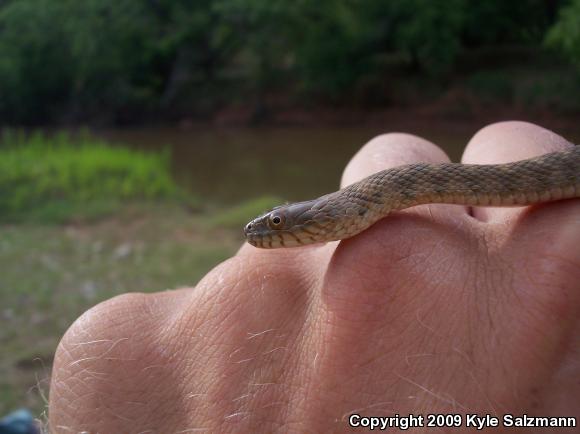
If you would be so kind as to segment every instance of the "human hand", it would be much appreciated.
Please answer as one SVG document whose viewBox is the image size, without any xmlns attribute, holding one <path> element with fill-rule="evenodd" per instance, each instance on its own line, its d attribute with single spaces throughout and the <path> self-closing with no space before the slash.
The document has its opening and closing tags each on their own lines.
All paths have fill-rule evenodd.
<svg viewBox="0 0 580 434">
<path fill-rule="evenodd" d="M 100 304 L 80 317 L 64 335 L 55 357 L 50 398 L 50 422 L 53 433 L 83 432 L 116 433 L 334 432 L 349 431 L 348 421 L 350 414 L 375 415 L 451 413 L 580 416 L 580 200 L 569 200 L 532 207 L 495 209 L 440 205 L 420 206 L 391 215 L 357 236 L 341 242 L 293 249 L 261 250 L 244 244 L 237 255 L 214 269 L 194 288 L 150 294 L 126 294 Z M 462 161 L 468 163 L 501 163 L 563 149 L 571 144 L 553 133 L 528 123 L 506 122 L 482 129 L 469 143 Z M 448 161 L 444 153 L 431 143 L 411 135 L 387 134 L 368 143 L 347 166 L 341 184 L 346 185 L 387 167 L 419 161 L 435 162 Z"/>
</svg>

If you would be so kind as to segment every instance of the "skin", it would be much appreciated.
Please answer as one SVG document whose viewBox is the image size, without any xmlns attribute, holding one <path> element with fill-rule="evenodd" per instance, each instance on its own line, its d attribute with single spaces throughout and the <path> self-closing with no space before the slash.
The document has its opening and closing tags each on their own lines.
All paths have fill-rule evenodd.
<svg viewBox="0 0 580 434">
<path fill-rule="evenodd" d="M 65 334 L 56 352 L 51 388 L 49 413 L 52 432 L 131 433 L 336 432 L 349 431 L 347 420 L 353 411 L 365 415 L 456 413 L 580 416 L 580 200 L 574 199 L 534 207 L 499 209 L 436 205 L 418 207 L 391 215 L 356 237 L 342 242 L 294 249 L 262 250 L 244 244 L 237 255 L 213 269 L 196 287 L 151 294 L 126 294 L 97 305 L 79 318 Z M 462 160 L 467 163 L 499 163 L 522 159 L 572 146 L 561 137 L 534 124 L 507 122 L 488 126 L 477 133 L 468 144 Z M 408 134 L 387 134 L 373 139 L 354 156 L 341 178 L 343 187 L 383 168 L 420 161 L 447 162 L 446 154 L 433 144 Z"/>
</svg>

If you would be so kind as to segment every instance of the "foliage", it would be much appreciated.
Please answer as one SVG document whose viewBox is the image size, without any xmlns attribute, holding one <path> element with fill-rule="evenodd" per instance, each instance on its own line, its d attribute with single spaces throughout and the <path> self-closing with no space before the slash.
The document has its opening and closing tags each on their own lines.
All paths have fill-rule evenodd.
<svg viewBox="0 0 580 434">
<path fill-rule="evenodd" d="M 567 58 L 575 64 L 580 70 L 580 0 L 573 0 L 570 4 L 563 8 L 560 12 L 558 21 L 550 31 L 547 36 L 546 41 L 548 45 L 557 49 Z"/>
<path fill-rule="evenodd" d="M 66 35 L 60 25 L 51 26 L 51 21 L 62 13 L 59 2 L 43 1 L 16 1 L 4 3 L 0 10 L 0 82 L 0 105 L 3 117 L 7 120 L 26 120 L 37 121 L 51 116 L 53 111 L 58 111 L 66 101 L 71 90 L 72 74 L 70 67 L 70 55 L 66 47 L 62 47 L 62 41 L 66 40 Z"/>
<path fill-rule="evenodd" d="M 414 63 L 420 65 L 429 72 L 439 73 L 451 67 L 458 52 L 461 47 L 461 41 L 460 34 L 463 28 L 463 22 L 467 6 L 465 0 L 451 0 L 444 2 L 435 2 L 427 0 L 414 0 L 399 3 L 400 23 L 395 34 L 396 46 L 411 56 Z"/>
<path fill-rule="evenodd" d="M 160 0 L 155 2 L 143 2 L 135 0 L 13 0 L 0 4 L 0 50 L 3 54 L 0 63 L 0 109 L 5 119 L 15 122 L 32 124 L 58 120 L 81 121 L 86 118 L 103 118 L 102 113 L 115 113 L 119 116 L 128 111 L 143 115 L 149 109 L 169 104 L 179 92 L 181 83 L 186 80 L 192 87 L 214 74 L 221 58 L 228 54 L 228 31 L 216 23 L 210 9 L 198 2 Z"/>
<path fill-rule="evenodd" d="M 19 133 L 6 133 L 3 138 L 0 150 L 0 216 L 2 220 L 16 221 L 38 217 L 58 219 L 69 218 L 78 214 L 89 216 L 110 210 L 121 201 L 176 198 L 180 193 L 169 173 L 169 154 L 145 153 L 118 146 L 114 147 L 85 135 L 74 138 L 62 133 L 51 137 L 38 133 L 29 136 Z"/>
<path fill-rule="evenodd" d="M 6 122 L 37 124 L 56 122 L 129 122 L 162 113 L 169 116 L 187 113 L 207 114 L 227 101 L 252 99 L 258 105 L 272 89 L 306 97 L 330 97 L 337 101 L 346 100 L 367 77 L 380 77 L 388 81 L 393 59 L 397 59 L 398 66 L 418 76 L 442 78 L 452 76 L 459 54 L 485 47 L 499 48 L 520 45 L 541 49 L 544 36 L 571 62 L 579 62 L 578 37 L 580 2 L 525 0 L 517 2 L 490 0 L 484 2 L 411 0 L 295 0 L 217 0 L 210 2 L 193 2 L 186 0 L 158 0 L 146 2 L 134 0 L 3 0 L 0 5 L 0 115 Z"/>
<path fill-rule="evenodd" d="M 554 1 L 520 0 L 515 2 L 509 1 L 492 1 L 470 2 L 468 11 L 465 15 L 464 28 L 464 41 L 467 46 L 506 46 L 522 44 L 527 45 L 538 45 L 542 40 L 546 32 L 554 21 L 555 12 L 563 1 Z"/>
</svg>

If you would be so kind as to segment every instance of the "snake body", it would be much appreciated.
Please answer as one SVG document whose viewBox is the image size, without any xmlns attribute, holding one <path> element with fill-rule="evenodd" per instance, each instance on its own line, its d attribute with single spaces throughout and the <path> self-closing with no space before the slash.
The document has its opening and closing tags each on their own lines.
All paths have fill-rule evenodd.
<svg viewBox="0 0 580 434">
<path fill-rule="evenodd" d="M 580 197 L 580 145 L 565 151 L 550 153 L 534 158 L 505 164 L 479 165 L 452 163 L 429 164 L 419 163 L 401 166 L 381 171 L 338 191 L 313 200 L 284 205 L 273 209 L 248 223 L 244 230 L 248 242 L 256 247 L 265 248 L 291 247 L 343 239 L 354 236 L 394 211 L 422 204 L 434 203 L 476 206 L 521 206 L 569 198 Z"/>
</svg>

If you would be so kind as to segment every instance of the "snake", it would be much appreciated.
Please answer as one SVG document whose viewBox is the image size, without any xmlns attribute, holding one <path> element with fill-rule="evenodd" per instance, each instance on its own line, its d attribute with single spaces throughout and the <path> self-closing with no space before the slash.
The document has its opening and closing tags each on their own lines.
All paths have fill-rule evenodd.
<svg viewBox="0 0 580 434">
<path fill-rule="evenodd" d="M 524 206 L 565 199 L 580 197 L 580 146 L 574 146 L 567 150 L 549 153 L 528 159 L 503 164 L 417 163 L 404 165 L 380 171 L 337 191 L 315 199 L 278 206 L 250 221 L 243 229 L 248 243 L 259 248 L 297 247 L 310 244 L 341 240 L 353 237 L 387 216 L 392 212 L 423 204 L 450 204 L 479 207 L 489 206 L 494 207 Z"/>
</svg>

